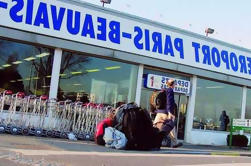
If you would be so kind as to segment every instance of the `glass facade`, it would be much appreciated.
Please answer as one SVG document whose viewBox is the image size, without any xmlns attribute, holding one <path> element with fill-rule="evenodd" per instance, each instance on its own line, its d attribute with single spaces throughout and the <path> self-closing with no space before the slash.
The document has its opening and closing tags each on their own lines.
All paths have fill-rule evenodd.
<svg viewBox="0 0 251 166">
<path fill-rule="evenodd" d="M 135 96 L 138 70 L 138 66 L 119 62 L 91 57 L 87 55 L 83 54 L 77 54 L 69 52 L 64 52 L 62 59 L 60 75 L 60 81 L 59 85 L 58 98 L 61 100 L 70 99 L 74 101 L 90 102 L 114 105 L 119 102 L 126 103 L 135 101 Z"/>
<path fill-rule="evenodd" d="M 251 119 L 251 89 L 248 88 L 247 91 L 246 106 L 245 120 L 246 119 Z"/>
<path fill-rule="evenodd" d="M 50 84 L 52 68 L 54 50 L 37 46 L 34 46 L 0 39 L 0 77 L 1 75 L 0 84 L 0 92 L 6 90 L 10 90 L 14 93 L 19 92 L 23 92 L 27 95 L 33 94 L 34 95 L 48 95 L 49 93 Z"/>
<path fill-rule="evenodd" d="M 64 51 L 61 64 L 59 85 L 58 94 L 58 100 L 64 100 L 68 99 L 75 101 L 89 102 L 107 104 L 115 106 L 118 103 L 126 103 L 135 101 L 136 89 L 137 84 L 138 66 L 131 64 L 93 57 L 86 54 L 81 54 Z M 0 39 L 0 92 L 7 90 L 11 90 L 15 93 L 19 92 L 23 92 L 27 95 L 38 95 L 49 94 L 53 59 L 54 49 L 47 48 Z M 223 110 L 231 118 L 241 118 L 242 87 L 214 81 L 198 78 L 197 83 L 197 88 L 193 124 L 193 129 L 210 130 L 216 130 L 220 131 L 221 122 L 220 118 Z M 141 95 L 140 106 L 150 111 L 149 100 L 153 90 L 144 87 L 144 82 L 147 74 L 153 74 L 186 80 L 191 78 L 163 71 L 147 68 L 144 69 Z M 175 100 L 179 107 L 179 128 L 183 127 L 180 131 L 178 138 L 184 138 L 184 128 L 188 99 L 186 95 L 175 94 Z M 251 89 L 248 88 L 247 94 L 245 119 L 251 119 Z"/>
<path fill-rule="evenodd" d="M 224 112 L 224 109 L 229 117 L 229 119 L 234 118 L 240 118 L 241 116 L 242 91 L 242 88 L 237 86 L 227 84 L 208 80 L 198 78 L 197 85 L 197 89 L 195 101 L 195 107 L 193 123 L 193 128 L 197 129 L 210 130 L 220 130 L 222 120 L 220 118 L 223 110 Z"/>
</svg>

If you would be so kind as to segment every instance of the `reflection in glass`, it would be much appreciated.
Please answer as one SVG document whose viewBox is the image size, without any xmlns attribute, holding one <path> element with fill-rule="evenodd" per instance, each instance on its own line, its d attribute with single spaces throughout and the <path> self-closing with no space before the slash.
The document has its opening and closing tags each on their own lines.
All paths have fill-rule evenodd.
<svg viewBox="0 0 251 166">
<path fill-rule="evenodd" d="M 12 90 L 14 93 L 19 92 L 25 92 L 26 95 L 32 94 L 37 95 L 49 94 L 50 80 L 51 70 L 52 72 L 53 56 L 54 50 L 46 48 L 24 44 L 9 41 L 5 40 L 0 40 L 0 77 L 1 75 L 0 84 L 0 91 L 8 90 Z"/>
<path fill-rule="evenodd" d="M 69 99 L 73 101 L 91 102 L 97 103 L 108 104 L 114 104 L 120 102 L 125 102 L 123 103 L 131 102 L 135 100 L 135 96 L 137 77 L 138 68 L 137 66 L 114 61 L 96 58 L 85 55 L 76 54 L 69 52 L 64 52 L 63 54 L 60 73 L 60 79 L 58 97 L 61 100 Z"/>
<path fill-rule="evenodd" d="M 225 110 L 227 115 L 231 118 L 240 118 L 241 114 L 241 106 L 242 92 L 242 88 L 237 86 L 222 83 L 198 78 L 196 95 L 195 106 L 194 119 L 193 124 L 193 128 L 197 129 L 212 130 L 220 130 L 220 116 L 223 110 Z"/>
</svg>

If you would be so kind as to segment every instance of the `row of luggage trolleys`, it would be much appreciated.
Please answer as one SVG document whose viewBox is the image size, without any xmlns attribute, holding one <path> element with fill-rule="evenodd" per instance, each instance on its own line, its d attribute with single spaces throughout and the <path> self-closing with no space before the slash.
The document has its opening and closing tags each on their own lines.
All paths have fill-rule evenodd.
<svg viewBox="0 0 251 166">
<path fill-rule="evenodd" d="M 96 127 L 98 122 L 108 116 L 111 107 L 104 107 L 103 105 L 91 104 L 93 103 L 84 104 L 81 102 L 72 102 L 69 100 L 61 101 L 57 101 L 54 99 L 48 99 L 48 97 L 44 95 L 38 97 L 33 95 L 27 96 L 21 92 L 14 94 L 9 90 L 3 92 L 0 96 L 0 133 L 9 133 L 15 135 L 19 134 L 26 135 L 33 135 L 37 136 L 67 138 L 69 133 L 73 133 L 78 139 L 83 140 L 93 140 Z"/>
</svg>

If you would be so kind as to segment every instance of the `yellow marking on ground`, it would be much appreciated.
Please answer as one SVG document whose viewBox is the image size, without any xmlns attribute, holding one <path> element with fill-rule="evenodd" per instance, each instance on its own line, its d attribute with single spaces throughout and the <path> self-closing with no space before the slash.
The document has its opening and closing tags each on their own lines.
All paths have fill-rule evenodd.
<svg viewBox="0 0 251 166">
<path fill-rule="evenodd" d="M 224 164 L 200 164 L 197 166 L 250 166 L 250 163 L 226 163 Z M 194 166 L 194 164 L 192 165 L 174 165 L 177 166 Z"/>
<path fill-rule="evenodd" d="M 240 156 L 240 154 L 239 153 L 231 152 L 211 152 L 211 155 L 217 155 L 230 156 Z"/>
</svg>

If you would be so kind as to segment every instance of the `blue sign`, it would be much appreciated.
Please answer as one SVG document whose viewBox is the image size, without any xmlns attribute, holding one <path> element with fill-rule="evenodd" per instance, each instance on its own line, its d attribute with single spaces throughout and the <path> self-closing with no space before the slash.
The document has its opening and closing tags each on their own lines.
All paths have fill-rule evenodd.
<svg viewBox="0 0 251 166">
<path fill-rule="evenodd" d="M 0 20 L 0 26 L 8 27 L 50 36 L 99 46 L 141 55 L 185 65 L 244 78 L 251 79 L 251 51 L 245 51 L 233 48 L 202 39 L 190 36 L 184 33 L 179 33 L 159 25 L 155 26 L 119 16 L 115 16 L 111 11 L 110 14 L 84 7 L 81 7 L 61 2 L 62 1 L 38 0 L 0 0 L 0 18 L 5 18 Z"/>
<path fill-rule="evenodd" d="M 166 89 L 168 88 L 167 83 L 167 82 L 169 79 L 173 79 L 175 83 L 174 92 L 189 95 L 190 93 L 190 81 L 179 79 L 173 78 L 157 75 L 151 74 L 147 74 L 147 75 L 144 86 L 147 88 L 149 88 L 159 90 Z"/>
</svg>

